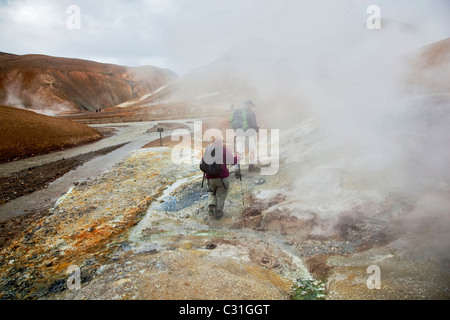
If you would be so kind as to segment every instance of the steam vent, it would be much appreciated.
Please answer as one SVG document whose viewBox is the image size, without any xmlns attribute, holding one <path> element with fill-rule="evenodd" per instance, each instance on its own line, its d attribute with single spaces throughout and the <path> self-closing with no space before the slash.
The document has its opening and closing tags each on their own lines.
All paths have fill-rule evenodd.
<svg viewBox="0 0 450 320">
<path fill-rule="evenodd" d="M 251 315 L 278 318 L 305 310 L 305 300 L 446 300 L 450 299 L 450 29 L 448 0 L 431 0 L 424 3 L 405 1 L 370 3 L 339 1 L 205 1 L 116 1 L 106 4 L 83 1 L 66 2 L 13 0 L 0 2 L 0 142 L 0 300 L 144 300 L 150 303 L 145 310 L 160 311 L 171 317 Z M 312 308 L 321 313 L 331 308 Z"/>
</svg>

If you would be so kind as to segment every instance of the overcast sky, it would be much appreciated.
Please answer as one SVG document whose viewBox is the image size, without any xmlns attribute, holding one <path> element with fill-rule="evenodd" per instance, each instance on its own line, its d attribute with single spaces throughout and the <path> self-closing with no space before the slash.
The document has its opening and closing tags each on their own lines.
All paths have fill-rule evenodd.
<svg viewBox="0 0 450 320">
<path fill-rule="evenodd" d="M 418 27 L 425 41 L 431 42 L 450 37 L 450 1 L 446 0 L 368 0 L 308 0 L 111 0 L 103 1 L 81 0 L 0 0 L 0 51 L 17 54 L 37 53 L 63 57 L 71 57 L 130 66 L 151 65 L 168 68 L 181 75 L 213 61 L 232 49 L 236 50 L 260 41 L 277 44 L 309 40 L 327 41 L 342 35 L 343 30 L 364 25 L 370 14 L 366 13 L 368 5 L 378 5 L 384 18 L 410 23 Z M 67 11 L 72 5 L 80 9 L 79 28 L 72 29 L 67 25 L 75 26 L 74 11 Z"/>
</svg>

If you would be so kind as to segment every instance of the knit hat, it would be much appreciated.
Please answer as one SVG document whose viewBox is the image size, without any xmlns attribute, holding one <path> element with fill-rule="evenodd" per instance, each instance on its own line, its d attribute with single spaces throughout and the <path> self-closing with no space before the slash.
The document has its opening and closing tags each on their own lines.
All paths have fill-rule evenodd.
<svg viewBox="0 0 450 320">
<path fill-rule="evenodd" d="M 255 106 L 253 102 L 251 100 L 247 100 L 246 102 L 245 100 L 244 106 L 247 107 L 251 107 Z"/>
</svg>

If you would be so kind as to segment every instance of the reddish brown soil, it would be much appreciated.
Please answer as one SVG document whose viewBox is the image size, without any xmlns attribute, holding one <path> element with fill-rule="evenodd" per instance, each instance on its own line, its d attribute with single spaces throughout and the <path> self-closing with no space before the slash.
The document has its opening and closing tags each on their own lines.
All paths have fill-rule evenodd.
<svg viewBox="0 0 450 320">
<path fill-rule="evenodd" d="M 0 106 L 0 135 L 2 138 L 2 142 L 0 146 L 0 163 L 21 158 L 42 154 L 98 140 L 102 138 L 102 135 L 94 129 L 85 125 L 64 119 L 56 118 L 17 108 L 5 106 Z"/>
<path fill-rule="evenodd" d="M 132 68 L 77 59 L 62 58 L 39 55 L 17 55 L 0 53 L 0 104 L 19 106 L 32 109 L 50 110 L 59 114 L 66 111 L 95 110 L 107 108 L 138 97 L 142 95 L 153 91 L 176 79 L 176 75 L 169 70 L 149 66 Z"/>
<path fill-rule="evenodd" d="M 319 254 L 321 255 L 316 255 L 306 258 L 305 261 L 311 274 L 315 276 L 317 278 L 321 280 L 325 281 L 328 275 L 332 268 L 331 266 L 327 264 L 327 261 L 329 257 L 329 255 L 323 254 Z"/>
<path fill-rule="evenodd" d="M 440 66 L 446 63 L 448 63 L 449 59 L 450 43 L 450 38 L 449 38 L 436 42 L 422 48 L 420 55 L 420 58 L 422 63 L 422 67 L 425 68 Z"/>
<path fill-rule="evenodd" d="M 63 117 L 85 124 L 98 124 L 115 123 L 165 120 L 219 118 L 228 118 L 231 112 L 213 110 L 209 110 L 199 106 L 195 106 L 187 104 L 158 104 L 160 105 L 146 106 L 133 106 L 121 108 L 117 107 L 106 108 L 100 112 L 84 112 L 68 114 L 63 115 Z"/>
</svg>

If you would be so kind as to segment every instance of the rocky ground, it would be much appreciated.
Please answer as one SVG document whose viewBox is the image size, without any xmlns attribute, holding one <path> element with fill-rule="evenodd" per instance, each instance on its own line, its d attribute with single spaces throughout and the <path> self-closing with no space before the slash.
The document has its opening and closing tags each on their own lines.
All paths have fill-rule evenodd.
<svg viewBox="0 0 450 320">
<path fill-rule="evenodd" d="M 105 148 L 95 151 L 94 151 L 67 159 L 63 159 L 43 165 L 28 168 L 28 169 L 20 171 L 6 177 L 0 177 L 0 204 L 3 204 L 17 198 L 31 193 L 46 187 L 53 181 L 64 175 L 66 173 L 73 170 L 95 157 L 101 155 L 107 154 L 112 151 L 122 146 L 124 144 Z"/>
<path fill-rule="evenodd" d="M 181 178 L 198 179 L 196 166 L 179 166 L 177 171 L 169 159 L 171 148 L 152 148 L 136 152 L 109 172 L 85 184 L 76 186 L 64 197 L 42 218 L 32 221 L 26 230 L 2 248 L 2 298 L 71 298 L 94 298 L 148 298 L 152 299 L 179 298 L 269 298 L 273 299 L 288 298 L 292 282 L 274 270 L 282 267 L 279 261 L 271 267 L 272 253 L 277 260 L 286 259 L 284 267 L 288 266 L 295 273 L 299 267 L 287 253 L 284 258 L 276 246 L 269 252 L 270 243 L 230 231 L 221 231 L 219 225 L 212 228 L 204 221 L 203 212 L 190 218 L 185 209 L 182 216 L 174 212 L 173 220 L 164 216 L 151 222 L 141 233 L 150 238 L 154 233 L 163 239 L 160 248 L 154 249 L 151 241 L 130 241 L 130 232 L 148 211 L 152 202 L 160 203 L 158 199 L 165 188 Z M 80 291 L 73 292 L 66 290 L 67 269 L 71 264 L 81 267 L 83 287 Z M 196 230 L 189 226 L 167 233 L 155 229 L 153 225 L 162 224 L 160 228 L 179 228 L 181 223 L 199 220 Z M 118 291 L 99 292 L 95 285 L 110 286 L 110 280 L 120 287 Z M 131 296 L 121 286 L 129 286 L 133 284 L 141 286 L 140 294 L 134 291 Z M 216 282 L 216 288 L 206 292 L 204 285 L 219 277 L 223 283 Z M 189 207 L 196 213 L 195 197 L 191 197 Z M 230 291 L 226 293 L 220 290 L 226 284 Z M 148 266 L 142 270 L 142 262 Z M 148 279 L 144 286 L 143 277 Z M 155 291 L 147 290 L 151 286 Z M 61 291 L 58 296 L 51 296 Z M 209 273 L 201 272 L 209 269 Z"/>
<path fill-rule="evenodd" d="M 206 216 L 206 189 L 201 189 L 201 175 L 198 169 L 199 153 L 195 152 L 183 163 L 173 163 L 171 146 L 161 147 L 155 142 L 133 152 L 107 172 L 75 185 L 47 211 L 32 213 L 2 223 L 2 234 L 9 234 L 1 241 L 0 280 L 0 298 L 6 299 L 287 299 L 312 296 L 304 284 L 311 280 L 318 294 L 312 298 L 341 299 L 449 299 L 449 260 L 422 246 L 416 245 L 418 233 L 433 232 L 433 228 L 413 230 L 404 230 L 404 218 L 413 214 L 417 201 L 406 195 L 391 193 L 375 197 L 360 190 L 356 193 L 361 201 L 353 202 L 334 219 L 328 219 L 320 211 L 329 204 L 324 201 L 314 210 L 306 208 L 308 198 L 296 186 L 290 168 L 298 164 L 289 162 L 289 153 L 282 150 L 282 162 L 277 175 L 267 176 L 248 172 L 244 165 L 242 182 L 233 179 L 227 200 L 225 216 L 219 221 Z M 367 282 L 369 278 L 368 267 L 375 265 L 381 269 L 381 289 L 369 289 Z M 298 141 L 302 146 L 299 150 L 306 154 L 312 141 L 308 130 L 300 127 Z M 79 270 L 81 288 L 69 289 L 74 270 Z M 354 185 L 348 182 L 344 192 L 355 192 Z"/>
</svg>

